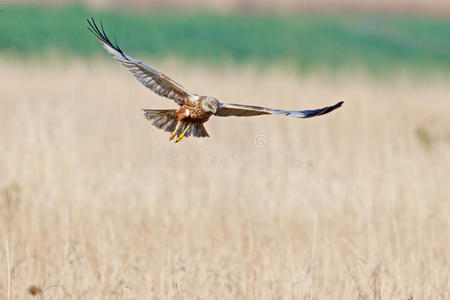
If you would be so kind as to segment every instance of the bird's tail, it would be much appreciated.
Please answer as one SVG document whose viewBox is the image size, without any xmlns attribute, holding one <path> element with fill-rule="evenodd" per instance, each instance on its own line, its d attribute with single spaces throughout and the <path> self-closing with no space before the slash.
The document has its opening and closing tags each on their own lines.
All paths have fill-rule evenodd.
<svg viewBox="0 0 450 300">
<path fill-rule="evenodd" d="M 177 123 L 176 109 L 170 110 L 156 110 L 144 109 L 144 115 L 147 120 L 152 121 L 152 124 L 156 127 L 165 131 L 167 131 L 171 132 L 175 130 Z"/>
<path fill-rule="evenodd" d="M 172 132 L 176 129 L 178 121 L 176 114 L 177 110 L 174 109 L 170 110 L 158 110 L 144 109 L 144 115 L 147 120 L 151 121 L 154 126 L 165 131 Z M 184 136 L 187 137 L 191 135 L 195 137 L 210 137 L 202 123 L 191 123 L 191 125 L 186 132 Z M 181 123 L 178 127 L 176 135 L 180 135 L 190 123 Z"/>
</svg>

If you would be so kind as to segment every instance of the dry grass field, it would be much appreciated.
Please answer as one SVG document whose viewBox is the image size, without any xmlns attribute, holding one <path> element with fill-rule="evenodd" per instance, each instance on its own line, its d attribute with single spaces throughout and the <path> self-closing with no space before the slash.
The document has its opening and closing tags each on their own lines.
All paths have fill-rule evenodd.
<svg viewBox="0 0 450 300">
<path fill-rule="evenodd" d="M 140 85 L 120 66 L 112 62 L 53 64 L 7 62 L 2 59 L 0 72 L 0 299 L 25 299 L 35 297 L 45 299 L 440 299 L 450 299 L 450 86 L 448 78 L 421 79 L 404 76 L 383 80 L 374 80 L 357 73 L 334 77 L 317 74 L 300 77 L 275 70 L 259 73 L 249 68 L 221 71 L 199 67 L 188 73 L 183 66 L 172 62 L 153 64 L 192 90 L 216 96 L 225 101 L 268 105 L 284 108 L 314 108 L 344 100 L 344 106 L 333 114 L 308 120 L 277 117 L 232 118 L 212 119 L 206 126 L 211 136 L 207 139 L 184 139 L 181 144 L 168 143 L 168 134 L 156 129 L 142 117 L 141 108 L 175 107 L 173 103 L 153 95 Z"/>
</svg>

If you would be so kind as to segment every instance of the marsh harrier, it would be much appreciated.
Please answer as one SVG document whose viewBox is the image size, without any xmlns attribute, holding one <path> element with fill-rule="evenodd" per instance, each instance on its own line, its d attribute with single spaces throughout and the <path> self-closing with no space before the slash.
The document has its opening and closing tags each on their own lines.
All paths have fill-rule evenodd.
<svg viewBox="0 0 450 300">
<path fill-rule="evenodd" d="M 164 74 L 125 54 L 119 47 L 116 41 L 114 45 L 106 34 L 102 24 L 98 27 L 93 18 L 87 20 L 88 24 L 88 28 L 100 41 L 105 49 L 118 61 L 127 68 L 136 77 L 138 81 L 158 95 L 175 101 L 180 107 L 177 109 L 166 109 L 162 110 L 144 109 L 144 115 L 155 126 L 171 133 L 169 140 L 176 138 L 174 142 L 179 142 L 186 136 L 205 137 L 209 136 L 203 124 L 212 116 L 226 117 L 231 116 L 243 117 L 271 114 L 285 115 L 297 118 L 308 118 L 321 115 L 326 114 L 340 107 L 344 102 L 340 102 L 332 106 L 311 110 L 296 111 L 290 110 L 282 110 L 262 107 L 237 104 L 223 103 L 214 97 L 197 95 L 189 91 L 179 84 L 174 81 Z"/>
</svg>

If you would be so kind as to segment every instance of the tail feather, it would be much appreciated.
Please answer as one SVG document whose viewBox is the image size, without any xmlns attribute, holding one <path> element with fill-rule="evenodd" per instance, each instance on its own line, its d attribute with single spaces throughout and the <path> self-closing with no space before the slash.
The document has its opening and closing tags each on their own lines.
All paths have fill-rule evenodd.
<svg viewBox="0 0 450 300">
<path fill-rule="evenodd" d="M 162 115 L 155 118 L 153 122 L 153 125 L 160 129 L 166 125 L 169 119 L 166 115 Z"/>
<path fill-rule="evenodd" d="M 177 122 L 176 111 L 177 110 L 156 110 L 144 109 L 144 115 L 147 120 L 152 121 L 152 124 L 156 127 L 163 130 L 168 131 L 173 131 L 175 128 Z"/>
<path fill-rule="evenodd" d="M 184 136 L 187 137 L 191 136 L 191 135 L 195 137 L 209 137 L 209 136 L 203 124 L 199 123 L 191 123 L 190 126 L 186 132 Z M 178 131 L 177 130 L 177 135 L 181 135 L 181 133 L 185 130 L 188 125 L 188 123 L 184 123 L 180 125 Z"/>
<path fill-rule="evenodd" d="M 203 124 L 197 123 L 195 125 L 194 123 L 192 127 L 191 125 L 191 129 L 193 136 L 198 137 L 209 137 L 209 136 Z"/>
<path fill-rule="evenodd" d="M 175 130 L 177 122 L 177 120 L 175 117 L 174 119 L 170 119 L 167 123 L 164 129 L 165 131 L 169 132 L 173 132 Z"/>
<path fill-rule="evenodd" d="M 144 115 L 147 120 L 151 121 L 154 126 L 165 131 L 172 132 L 175 130 L 178 120 L 177 121 L 176 110 L 156 110 L 144 109 Z M 185 136 L 186 137 L 192 136 L 197 137 L 209 137 L 209 136 L 203 124 L 197 123 L 192 123 L 188 130 L 186 131 Z M 181 135 L 184 130 L 188 124 L 186 123 L 181 123 L 177 131 L 177 135 Z"/>
</svg>

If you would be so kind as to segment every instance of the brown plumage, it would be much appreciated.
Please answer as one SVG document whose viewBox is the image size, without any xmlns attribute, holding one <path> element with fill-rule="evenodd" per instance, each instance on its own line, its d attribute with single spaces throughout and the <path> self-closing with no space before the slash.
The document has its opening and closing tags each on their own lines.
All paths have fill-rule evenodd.
<svg viewBox="0 0 450 300">
<path fill-rule="evenodd" d="M 212 115 L 223 117 L 234 116 L 252 116 L 268 114 L 277 114 L 290 116 L 298 118 L 307 118 L 325 114 L 330 112 L 341 106 L 343 101 L 331 106 L 313 110 L 294 111 L 290 110 L 283 110 L 254 106 L 235 104 L 221 103 L 216 98 L 208 96 L 200 96 L 189 91 L 179 84 L 174 81 L 164 74 L 125 54 L 119 47 L 117 43 L 113 44 L 106 35 L 101 22 L 99 28 L 93 18 L 87 20 L 88 24 L 88 28 L 101 42 L 104 48 L 118 61 L 127 68 L 137 79 L 142 84 L 158 95 L 175 101 L 180 107 L 179 109 L 163 110 L 158 110 L 144 109 L 144 115 L 147 119 L 152 121 L 153 125 L 163 130 L 171 132 L 170 140 L 177 136 L 175 142 L 179 142 L 186 136 L 205 137 L 209 136 L 204 127 L 203 123 L 207 122 Z"/>
</svg>

